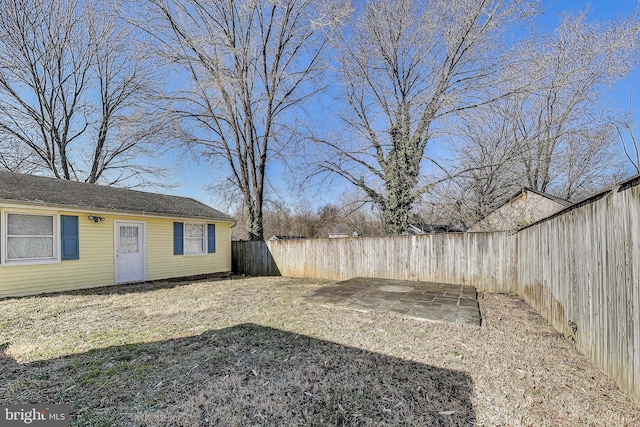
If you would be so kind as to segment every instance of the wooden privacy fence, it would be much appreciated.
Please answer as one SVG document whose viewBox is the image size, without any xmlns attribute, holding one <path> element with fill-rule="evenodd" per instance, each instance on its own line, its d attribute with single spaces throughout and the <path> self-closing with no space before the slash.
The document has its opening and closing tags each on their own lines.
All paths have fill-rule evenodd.
<svg viewBox="0 0 640 427">
<path fill-rule="evenodd" d="M 233 272 L 254 275 L 280 275 L 292 277 L 323 278 L 340 280 L 357 276 L 469 284 L 483 291 L 517 293 L 559 331 L 574 338 L 578 348 L 609 374 L 622 390 L 640 404 L 640 185 L 640 176 L 636 176 L 610 191 L 599 194 L 516 233 L 465 233 L 365 238 L 292 240 L 261 242 L 232 242 Z"/>
<path fill-rule="evenodd" d="M 510 236 L 505 233 L 454 233 L 429 235 L 327 239 L 287 240 L 260 242 L 234 242 L 232 246 L 232 263 L 234 272 L 252 275 L 281 275 L 291 277 L 323 278 L 340 280 L 358 276 L 454 283 L 472 284 L 479 289 L 491 292 L 515 292 L 513 251 Z"/>
<path fill-rule="evenodd" d="M 607 372 L 619 386 L 640 404 L 640 193 L 640 178 L 636 178 L 611 191 L 600 194 L 549 219 L 522 230 L 515 236 L 517 257 L 516 280 L 519 295 L 553 325 L 556 330 L 575 338 L 577 346 L 598 366 Z"/>
</svg>

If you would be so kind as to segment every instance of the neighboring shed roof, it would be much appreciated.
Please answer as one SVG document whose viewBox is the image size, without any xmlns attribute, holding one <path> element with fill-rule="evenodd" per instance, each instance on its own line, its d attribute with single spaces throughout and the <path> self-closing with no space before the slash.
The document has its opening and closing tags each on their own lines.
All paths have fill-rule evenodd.
<svg viewBox="0 0 640 427">
<path fill-rule="evenodd" d="M 519 190 L 508 199 L 495 209 L 493 210 L 495 211 L 499 209 L 508 204 L 514 200 L 520 197 L 524 192 L 530 192 L 539 195 L 564 206 L 568 207 L 572 205 L 572 203 L 564 199 L 549 194 L 541 191 L 535 190 L 525 186 Z"/>
<path fill-rule="evenodd" d="M 204 219 L 226 221 L 235 221 L 231 217 L 191 198 L 175 196 L 90 184 L 74 181 L 0 171 L 0 201 L 25 203 L 35 205 L 63 207 L 81 209 L 91 209 L 151 215 Z"/>
<path fill-rule="evenodd" d="M 567 207 L 571 206 L 573 204 L 572 203 L 566 200 L 556 196 L 540 191 L 527 187 L 523 187 L 523 190 L 520 191 L 512 196 L 510 200 L 511 200 L 518 196 L 524 190 L 537 194 L 541 196 L 549 199 Z"/>
<path fill-rule="evenodd" d="M 349 237 L 353 235 L 354 231 L 348 226 L 344 224 L 336 224 L 328 231 L 329 237 Z"/>
<path fill-rule="evenodd" d="M 558 197 L 527 187 L 524 187 L 496 209 L 468 229 L 469 232 L 498 231 L 511 230 L 515 228 L 521 227 L 525 224 L 534 222 L 551 215 L 572 205 L 572 203 Z M 528 192 L 533 198 L 527 196 Z"/>
<path fill-rule="evenodd" d="M 592 203 L 604 197 L 610 193 L 624 191 L 635 186 L 640 185 L 640 174 L 636 174 L 608 188 L 593 193 L 576 202 L 548 217 L 539 220 L 522 228 L 522 229 L 530 227 L 541 222 L 550 220 L 560 215 L 562 215 L 570 211 Z"/>
<path fill-rule="evenodd" d="M 269 239 L 270 241 L 283 240 L 295 240 L 306 239 L 306 237 L 305 236 L 293 235 L 272 235 Z"/>
<path fill-rule="evenodd" d="M 454 225 L 448 224 L 440 224 L 418 223 L 409 224 L 408 234 L 428 234 L 445 233 L 449 233 L 462 232 L 463 230 L 459 227 Z"/>
</svg>

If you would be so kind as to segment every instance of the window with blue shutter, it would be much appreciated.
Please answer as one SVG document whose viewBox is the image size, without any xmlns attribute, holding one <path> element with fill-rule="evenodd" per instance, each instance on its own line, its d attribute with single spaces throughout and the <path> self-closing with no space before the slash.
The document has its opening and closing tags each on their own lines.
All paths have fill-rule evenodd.
<svg viewBox="0 0 640 427">
<path fill-rule="evenodd" d="M 207 235 L 208 241 L 207 252 L 210 253 L 215 253 L 216 249 L 215 232 L 215 224 L 207 224 Z"/>
<path fill-rule="evenodd" d="M 72 216 L 60 215 L 61 231 L 61 260 L 75 260 L 79 259 L 79 239 L 78 216 Z"/>
<path fill-rule="evenodd" d="M 174 255 L 180 255 L 184 254 L 184 230 L 183 223 L 179 222 L 174 222 L 174 227 L 173 231 L 174 235 Z"/>
</svg>

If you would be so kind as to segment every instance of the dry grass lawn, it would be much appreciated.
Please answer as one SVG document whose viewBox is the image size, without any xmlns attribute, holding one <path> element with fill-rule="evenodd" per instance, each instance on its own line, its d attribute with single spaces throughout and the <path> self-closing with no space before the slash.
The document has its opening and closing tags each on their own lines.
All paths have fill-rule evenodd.
<svg viewBox="0 0 640 427">
<path fill-rule="evenodd" d="M 483 326 L 423 322 L 389 314 L 362 313 L 304 303 L 302 295 L 330 282 L 280 278 L 248 278 L 188 283 L 159 283 L 0 301 L 0 403 L 70 403 L 73 426 L 395 426 L 468 425 L 507 426 L 535 425 L 546 426 L 640 426 L 640 410 L 600 371 L 521 300 L 509 296 L 486 295 L 481 300 Z"/>
</svg>

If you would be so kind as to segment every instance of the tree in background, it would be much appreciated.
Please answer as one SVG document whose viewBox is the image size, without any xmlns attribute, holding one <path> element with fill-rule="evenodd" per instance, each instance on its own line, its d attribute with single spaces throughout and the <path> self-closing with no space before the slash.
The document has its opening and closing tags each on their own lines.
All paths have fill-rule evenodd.
<svg viewBox="0 0 640 427">
<path fill-rule="evenodd" d="M 611 183 L 617 177 L 619 159 L 615 138 L 616 114 L 603 106 L 602 93 L 636 66 L 638 31 L 638 20 L 635 14 L 623 20 L 603 23 L 589 23 L 584 12 L 574 16 L 564 15 L 558 28 L 551 34 L 532 37 L 521 43 L 519 60 L 515 64 L 513 73 L 519 75 L 519 86 L 528 88 L 485 107 L 463 113 L 456 132 L 458 143 L 454 149 L 459 164 L 469 170 L 441 188 L 437 194 L 438 204 L 467 226 L 481 219 L 494 210 L 524 186 L 574 201 Z"/>
<path fill-rule="evenodd" d="M 307 204 L 303 204 L 292 211 L 282 203 L 268 203 L 265 212 L 265 236 L 269 237 L 274 235 L 279 236 L 314 238 L 327 238 L 331 232 L 338 228 L 348 229 L 350 234 L 357 230 L 359 236 L 380 236 L 383 231 L 380 219 L 376 212 L 366 210 L 362 204 L 347 200 L 343 197 L 337 204 L 326 204 L 313 209 Z"/>
<path fill-rule="evenodd" d="M 29 147 L 23 144 L 15 138 L 5 136 L 0 138 L 0 169 L 16 173 L 28 173 L 26 174 L 36 173 L 40 168 L 39 163 L 35 160 Z"/>
<path fill-rule="evenodd" d="M 509 117 L 507 101 L 502 100 L 475 109 L 472 113 L 459 115 L 456 125 L 455 136 L 452 140 L 450 151 L 455 154 L 454 167 L 464 171 L 451 179 L 443 182 L 433 188 L 423 202 L 420 214 L 436 222 L 459 224 L 465 229 L 492 212 L 524 185 L 524 181 L 516 165 L 520 155 L 518 145 L 514 142 L 512 123 L 504 118 Z"/>
<path fill-rule="evenodd" d="M 638 170 L 631 118 L 618 120 L 603 106 L 603 92 L 638 64 L 638 13 L 624 19 L 593 24 L 585 13 L 564 17 L 554 33 L 534 35 L 517 42 L 506 38 L 523 20 L 538 13 L 536 0 L 427 0 L 318 1 L 304 0 L 181 1 L 173 0 L 130 1 L 115 15 L 112 1 L 104 5 L 86 1 L 0 0 L 0 168 L 102 184 L 139 185 L 160 178 L 162 171 L 144 163 L 166 140 L 184 141 L 193 152 L 230 172 L 226 189 L 242 202 L 244 227 L 252 239 L 264 238 L 264 209 L 270 176 L 284 163 L 296 174 L 294 152 L 304 109 L 323 86 L 328 53 L 334 53 L 343 91 L 334 105 L 316 114 L 338 112 L 344 128 L 325 138 L 317 138 L 321 125 L 316 121 L 307 126 L 322 149 L 317 171 L 340 177 L 361 191 L 379 214 L 388 234 L 405 233 L 418 202 L 428 197 L 434 206 L 446 200 L 449 211 L 465 224 L 488 213 L 522 185 L 573 200 L 613 179 L 616 168 L 615 137 L 629 133 L 625 154 Z M 169 82 L 158 80 L 164 65 L 174 73 Z M 173 96 L 162 98 L 162 88 L 168 84 Z M 307 232 L 322 233 L 307 220 Z M 175 126 L 168 135 L 168 116 Z"/>
<path fill-rule="evenodd" d="M 0 146 L 1 166 L 10 170 L 41 171 L 59 178 L 106 184 L 135 185 L 144 183 L 161 172 L 156 168 L 148 167 L 139 162 L 140 157 L 154 152 L 149 149 L 162 129 L 161 120 L 152 102 L 159 84 L 153 66 L 139 51 L 129 29 L 120 25 L 108 9 L 78 0 L 59 1 L 25 0 L 2 0 L 0 4 Z"/>
<path fill-rule="evenodd" d="M 527 65 L 517 71 L 531 88 L 527 92 L 517 93 L 509 99 L 509 107 L 502 110 L 505 114 L 501 119 L 509 124 L 513 134 L 512 141 L 518 150 L 517 173 L 524 178 L 523 184 L 535 190 L 553 193 L 567 200 L 573 200 L 601 186 L 612 172 L 615 146 L 615 115 L 603 107 L 602 94 L 637 65 L 640 28 L 637 13 L 623 20 L 587 23 L 587 12 L 575 16 L 564 15 L 558 28 L 551 34 L 532 37 L 520 46 L 522 63 Z"/>
<path fill-rule="evenodd" d="M 327 43 L 321 31 L 327 22 L 316 6 L 318 2 L 310 0 L 220 0 L 215 2 L 152 0 L 146 3 L 147 10 L 138 13 L 160 46 L 162 55 L 169 61 L 184 67 L 181 76 L 187 81 L 175 98 L 175 111 L 181 122 L 182 137 L 203 157 L 224 159 L 231 172 L 230 180 L 242 196 L 246 231 L 252 240 L 264 238 L 263 210 L 267 169 L 277 151 L 283 152 L 292 135 L 292 117 L 300 106 L 317 92 L 316 80 L 322 73 Z"/>
<path fill-rule="evenodd" d="M 632 166 L 634 174 L 640 174 L 640 146 L 637 138 L 636 137 L 635 130 L 637 126 L 633 121 L 632 98 L 632 93 L 630 90 L 629 97 L 629 110 L 623 117 L 616 122 L 616 130 L 627 161 Z M 626 133 L 627 138 L 624 137 Z"/>
<path fill-rule="evenodd" d="M 353 12 L 343 28 L 338 41 L 339 57 L 346 99 L 349 107 L 342 117 L 347 126 L 349 138 L 325 139 L 322 143 L 327 152 L 320 165 L 321 170 L 339 175 L 366 193 L 370 200 L 380 209 L 387 234 L 406 233 L 413 205 L 434 185 L 434 180 L 425 180 L 424 163 L 440 168 L 433 153 L 429 153 L 428 147 L 438 133 L 447 132 L 442 127 L 444 119 L 461 111 L 474 108 L 506 95 L 500 88 L 506 87 L 502 81 L 507 62 L 502 37 L 507 27 L 518 23 L 535 11 L 533 3 L 521 0 L 463 0 L 452 2 L 445 0 L 418 1 L 410 0 L 377 0 L 356 2 Z M 450 171 L 438 170 L 446 179 Z"/>
</svg>

